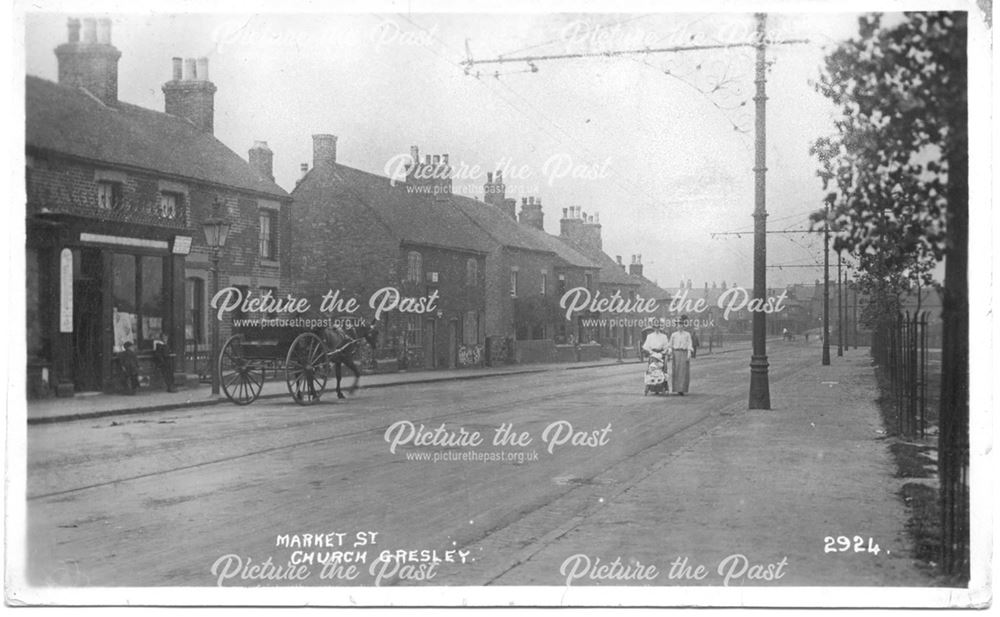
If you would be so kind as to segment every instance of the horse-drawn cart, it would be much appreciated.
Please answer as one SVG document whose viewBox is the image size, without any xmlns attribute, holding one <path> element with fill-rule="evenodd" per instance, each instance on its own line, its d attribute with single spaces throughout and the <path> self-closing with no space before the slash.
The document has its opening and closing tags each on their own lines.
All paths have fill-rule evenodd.
<svg viewBox="0 0 1000 617">
<path fill-rule="evenodd" d="M 264 330 L 250 330 L 230 336 L 221 349 L 218 362 L 221 389 L 229 400 L 238 405 L 246 405 L 255 401 L 260 395 L 268 373 L 284 378 L 289 392 L 296 403 L 306 405 L 317 403 L 325 390 L 330 364 L 328 350 L 321 337 L 313 332 L 271 328 Z"/>
</svg>

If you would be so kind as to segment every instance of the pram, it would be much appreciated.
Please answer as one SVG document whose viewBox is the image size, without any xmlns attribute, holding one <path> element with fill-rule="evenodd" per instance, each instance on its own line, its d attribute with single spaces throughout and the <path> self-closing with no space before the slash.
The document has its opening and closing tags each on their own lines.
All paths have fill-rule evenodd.
<svg viewBox="0 0 1000 617">
<path fill-rule="evenodd" d="M 659 352 L 652 352 L 649 357 L 644 378 L 645 387 L 644 396 L 650 393 L 659 394 L 668 394 L 670 390 L 669 377 L 671 369 L 672 356 L 669 350 Z"/>
</svg>

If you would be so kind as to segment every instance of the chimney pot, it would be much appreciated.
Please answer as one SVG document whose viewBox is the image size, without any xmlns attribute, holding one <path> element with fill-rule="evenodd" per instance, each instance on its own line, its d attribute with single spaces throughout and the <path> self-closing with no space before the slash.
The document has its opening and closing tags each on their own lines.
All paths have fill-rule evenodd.
<svg viewBox="0 0 1000 617">
<path fill-rule="evenodd" d="M 419 151 L 418 146 L 410 146 L 410 155 L 412 162 L 414 165 L 419 163 Z"/>
<path fill-rule="evenodd" d="M 102 18 L 97 21 L 97 38 L 99 44 L 111 45 L 111 18 Z"/>
<path fill-rule="evenodd" d="M 172 81 L 178 81 L 182 80 L 183 76 L 183 62 L 182 58 L 178 57 L 174 57 L 172 60 Z"/>
<path fill-rule="evenodd" d="M 622 264 L 622 256 L 620 255 L 616 255 L 616 261 L 618 264 Z"/>
<path fill-rule="evenodd" d="M 487 183 L 493 184 L 493 173 L 491 172 L 487 172 Z"/>
<path fill-rule="evenodd" d="M 96 27 L 96 19 L 92 18 L 85 18 L 83 21 L 83 42 L 92 44 L 97 42 Z"/>
<path fill-rule="evenodd" d="M 196 68 L 197 76 L 198 81 L 209 81 L 208 64 L 208 58 L 204 57 L 197 59 L 197 70 Z"/>
<path fill-rule="evenodd" d="M 449 154 L 443 154 L 442 156 L 442 160 L 443 164 L 448 165 L 449 163 Z"/>
<path fill-rule="evenodd" d="M 430 166 L 432 159 L 431 155 L 425 155 L 425 164 Z"/>
<path fill-rule="evenodd" d="M 75 18 L 70 18 L 67 23 L 68 29 L 68 43 L 78 43 L 80 40 L 80 32 L 81 24 L 79 19 Z"/>
<path fill-rule="evenodd" d="M 501 170 L 497 170 L 495 174 L 497 184 L 502 182 L 502 172 Z"/>
<path fill-rule="evenodd" d="M 568 208 L 564 208 L 563 207 L 562 212 L 563 219 L 566 219 L 567 217 L 568 212 Z"/>
<path fill-rule="evenodd" d="M 196 60 L 189 58 L 184 60 L 184 70 L 183 79 L 186 81 L 192 81 L 197 79 L 196 70 Z"/>
</svg>

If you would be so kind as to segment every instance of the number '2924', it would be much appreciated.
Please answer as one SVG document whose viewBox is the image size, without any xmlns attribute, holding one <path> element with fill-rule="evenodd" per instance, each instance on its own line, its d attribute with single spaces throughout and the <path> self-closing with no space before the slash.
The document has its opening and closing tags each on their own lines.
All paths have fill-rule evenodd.
<svg viewBox="0 0 1000 617">
<path fill-rule="evenodd" d="M 855 536 L 851 538 L 847 536 L 826 536 L 824 539 L 824 553 L 841 553 L 846 552 L 879 554 L 881 550 L 878 544 L 871 537 L 865 538 L 861 536 Z"/>
</svg>

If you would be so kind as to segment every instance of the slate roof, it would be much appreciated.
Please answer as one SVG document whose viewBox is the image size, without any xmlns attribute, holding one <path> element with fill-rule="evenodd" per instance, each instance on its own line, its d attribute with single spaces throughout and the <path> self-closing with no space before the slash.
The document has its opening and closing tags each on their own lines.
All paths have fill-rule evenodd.
<svg viewBox="0 0 1000 617">
<path fill-rule="evenodd" d="M 639 286 L 638 294 L 645 298 L 651 298 L 659 300 L 665 300 L 673 297 L 671 293 L 662 288 L 643 276 L 634 276 L 632 277 L 638 279 L 640 287 Z"/>
<path fill-rule="evenodd" d="M 141 168 L 156 173 L 188 178 L 262 194 L 278 199 L 288 199 L 288 193 L 272 181 L 260 177 L 247 162 L 212 135 L 201 131 L 185 119 L 122 102 L 113 107 L 108 107 L 84 91 L 32 76 L 26 76 L 26 146 L 33 147 L 115 166 Z"/>
<path fill-rule="evenodd" d="M 292 193 L 296 201 L 318 205 L 324 205 L 344 200 L 365 206 L 399 242 L 485 253 L 494 249 L 497 243 L 446 200 L 442 201 L 431 195 L 406 192 L 406 184 L 398 182 L 392 186 L 389 178 L 366 172 L 335 163 L 331 168 L 312 168 Z"/>
<path fill-rule="evenodd" d="M 493 205 L 466 197 L 453 195 L 450 202 L 465 214 L 497 241 L 501 245 L 518 249 L 553 253 L 571 266 L 596 270 L 600 266 L 561 240 L 529 225 L 520 223 Z"/>
<path fill-rule="evenodd" d="M 623 285 L 636 286 L 640 285 L 640 280 L 626 272 L 622 265 L 602 251 L 600 254 L 595 256 L 597 263 L 601 265 L 600 275 L 600 284 Z"/>
</svg>

